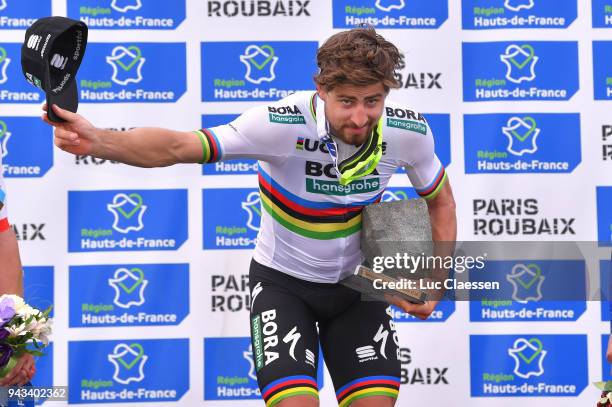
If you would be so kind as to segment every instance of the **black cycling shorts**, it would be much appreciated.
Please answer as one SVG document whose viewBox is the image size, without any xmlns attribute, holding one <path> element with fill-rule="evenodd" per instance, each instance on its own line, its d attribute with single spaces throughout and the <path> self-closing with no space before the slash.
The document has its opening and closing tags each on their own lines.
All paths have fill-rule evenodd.
<svg viewBox="0 0 612 407">
<path fill-rule="evenodd" d="M 400 381 L 400 362 L 398 358 L 398 338 L 387 303 L 374 301 L 362 301 L 359 293 L 340 284 L 315 283 L 299 279 L 260 264 L 252 260 L 249 281 L 251 293 L 251 340 L 259 387 L 267 407 L 271 407 L 288 397 L 299 395 L 311 395 L 318 398 L 317 377 L 318 352 L 320 343 L 326 365 L 333 381 L 339 406 L 345 407 L 357 399 L 370 396 L 387 396 L 396 398 L 399 391 Z"/>
</svg>

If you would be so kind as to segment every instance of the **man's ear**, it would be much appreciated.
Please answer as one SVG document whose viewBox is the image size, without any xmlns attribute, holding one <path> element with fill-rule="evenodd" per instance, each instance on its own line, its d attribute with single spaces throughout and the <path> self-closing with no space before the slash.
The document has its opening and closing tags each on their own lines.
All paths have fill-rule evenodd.
<svg viewBox="0 0 612 407">
<path fill-rule="evenodd" d="M 316 84 L 316 88 L 318 96 L 325 102 L 326 102 L 327 97 L 327 93 L 320 84 Z"/>
</svg>

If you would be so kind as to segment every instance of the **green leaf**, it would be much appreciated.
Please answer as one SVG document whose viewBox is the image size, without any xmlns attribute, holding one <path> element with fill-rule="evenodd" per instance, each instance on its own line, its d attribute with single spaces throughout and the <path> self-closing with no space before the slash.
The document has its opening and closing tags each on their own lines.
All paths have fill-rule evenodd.
<svg viewBox="0 0 612 407">
<path fill-rule="evenodd" d="M 599 382 L 594 382 L 594 384 L 599 390 L 606 391 L 612 391 L 612 381 L 601 381 Z"/>
</svg>

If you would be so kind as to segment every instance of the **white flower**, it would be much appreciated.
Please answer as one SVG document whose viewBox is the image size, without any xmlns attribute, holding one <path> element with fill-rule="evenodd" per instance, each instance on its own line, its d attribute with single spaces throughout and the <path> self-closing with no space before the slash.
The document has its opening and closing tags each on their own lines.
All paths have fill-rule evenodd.
<svg viewBox="0 0 612 407">
<path fill-rule="evenodd" d="M 9 337 L 13 337 L 22 336 L 28 333 L 28 325 L 27 327 L 25 323 L 22 323 L 22 324 L 14 326 L 6 326 L 5 328 L 9 333 Z"/>
<path fill-rule="evenodd" d="M 41 342 L 47 347 L 49 340 L 49 336 L 52 332 L 52 319 L 42 319 L 38 321 L 37 320 L 35 325 L 33 326 L 31 331 L 33 335 L 33 338 Z"/>
<path fill-rule="evenodd" d="M 16 308 L 16 314 L 24 318 L 25 319 L 29 318 L 31 316 L 42 316 L 42 313 L 38 310 L 30 306 L 30 305 L 25 304 L 20 308 Z"/>
</svg>

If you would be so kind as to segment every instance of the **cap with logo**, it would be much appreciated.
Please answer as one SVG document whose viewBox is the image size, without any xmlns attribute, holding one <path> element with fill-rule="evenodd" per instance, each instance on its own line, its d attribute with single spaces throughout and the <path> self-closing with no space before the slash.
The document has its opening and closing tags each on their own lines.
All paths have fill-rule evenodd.
<svg viewBox="0 0 612 407">
<path fill-rule="evenodd" d="M 82 22 L 59 16 L 40 18 L 26 30 L 24 42 L 21 51 L 21 60 L 22 70 L 28 82 L 41 89 L 46 93 L 49 120 L 56 122 L 64 121 L 53 112 L 50 105 L 55 104 L 62 108 L 73 112 L 77 112 L 78 102 L 78 97 L 76 81 L 76 73 L 81 63 L 86 47 L 88 30 L 86 25 Z"/>
</svg>

